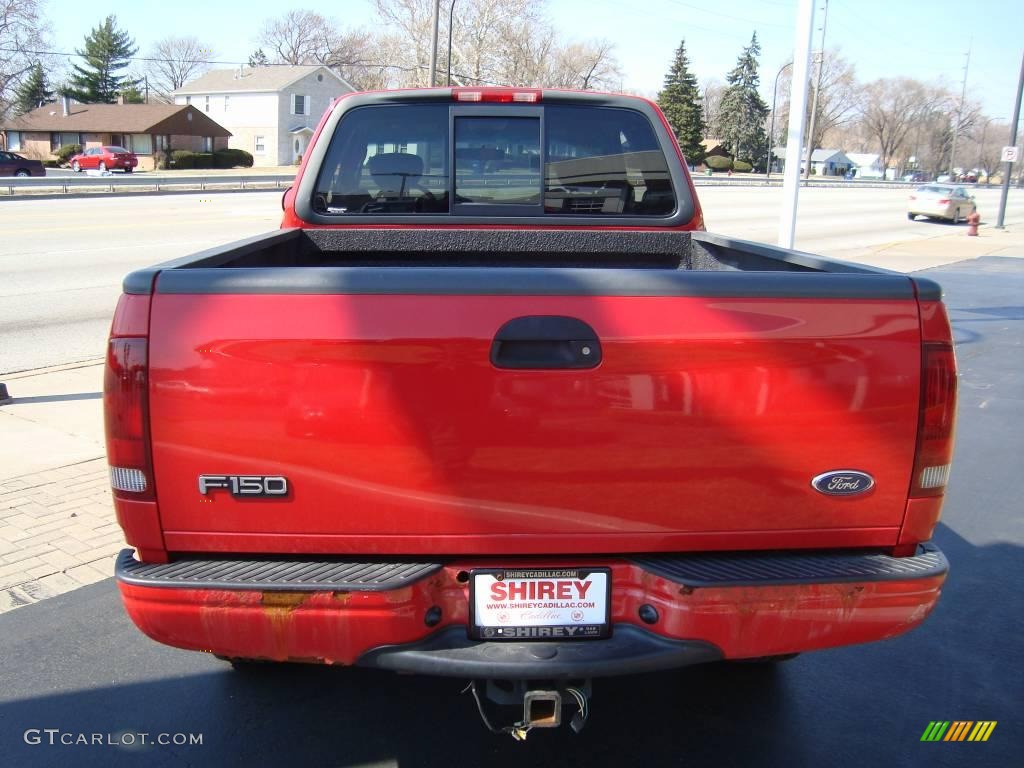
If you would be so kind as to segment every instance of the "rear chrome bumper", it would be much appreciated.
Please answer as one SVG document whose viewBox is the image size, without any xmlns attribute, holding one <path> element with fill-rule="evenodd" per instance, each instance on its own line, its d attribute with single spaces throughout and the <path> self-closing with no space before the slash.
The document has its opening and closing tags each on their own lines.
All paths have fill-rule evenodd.
<svg viewBox="0 0 1024 768">
<path fill-rule="evenodd" d="M 162 565 L 140 564 L 127 549 L 117 559 L 116 576 L 128 613 L 143 632 L 161 642 L 177 647 L 209 651 L 225 656 L 369 666 L 407 672 L 460 677 L 597 677 L 669 668 L 721 659 L 769 656 L 872 641 L 899 635 L 920 624 L 936 604 L 949 565 L 939 549 L 926 543 L 911 557 L 897 558 L 875 552 L 807 552 L 664 554 L 615 558 L 543 558 L 544 567 L 601 566 L 612 570 L 612 637 L 601 640 L 557 641 L 480 641 L 469 639 L 467 570 L 497 565 L 493 559 L 428 562 L 392 559 L 376 561 L 333 558 L 186 558 Z M 640 617 L 640 608 L 655 608 L 655 622 L 646 624 Z"/>
</svg>

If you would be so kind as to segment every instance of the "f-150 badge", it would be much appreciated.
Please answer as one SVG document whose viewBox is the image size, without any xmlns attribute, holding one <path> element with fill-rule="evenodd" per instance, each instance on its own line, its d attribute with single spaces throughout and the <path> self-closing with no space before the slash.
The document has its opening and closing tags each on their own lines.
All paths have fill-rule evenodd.
<svg viewBox="0 0 1024 768">
<path fill-rule="evenodd" d="M 228 490 L 234 497 L 279 497 L 288 495 L 289 488 L 287 479 L 283 476 L 230 475 L 200 475 L 198 479 L 198 486 L 200 494 L 207 495 L 212 491 L 221 489 Z"/>
<path fill-rule="evenodd" d="M 810 482 L 813 488 L 823 494 L 835 496 L 850 496 L 868 492 L 874 485 L 874 478 L 866 473 L 854 470 L 835 470 L 818 475 Z"/>
</svg>

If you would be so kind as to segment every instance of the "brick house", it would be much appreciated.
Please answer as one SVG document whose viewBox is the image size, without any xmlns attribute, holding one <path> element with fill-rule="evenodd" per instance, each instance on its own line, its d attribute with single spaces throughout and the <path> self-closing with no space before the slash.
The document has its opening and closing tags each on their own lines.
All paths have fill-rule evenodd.
<svg viewBox="0 0 1024 768">
<path fill-rule="evenodd" d="M 197 107 L 232 131 L 229 147 L 245 150 L 254 156 L 254 166 L 285 166 L 295 164 L 304 153 L 322 115 L 334 99 L 353 90 L 352 86 L 326 66 L 287 66 L 283 65 L 212 70 L 174 92 L 175 104 Z"/>
<path fill-rule="evenodd" d="M 0 136 L 4 148 L 34 159 L 56 160 L 56 152 L 64 145 L 79 144 L 84 148 L 104 146 L 122 146 L 138 155 L 139 169 L 153 170 L 155 153 L 167 150 L 212 151 L 225 148 L 232 133 L 193 106 L 165 104 L 81 104 L 64 101 L 45 105 L 23 115 L 9 119 L 0 126 Z"/>
</svg>

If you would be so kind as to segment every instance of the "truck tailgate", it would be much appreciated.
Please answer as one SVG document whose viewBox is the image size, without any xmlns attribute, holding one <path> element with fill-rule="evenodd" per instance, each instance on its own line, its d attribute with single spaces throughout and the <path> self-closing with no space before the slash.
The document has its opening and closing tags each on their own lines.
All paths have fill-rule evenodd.
<svg viewBox="0 0 1024 768">
<path fill-rule="evenodd" d="M 785 538 L 788 546 L 877 546 L 895 543 L 905 508 L 913 460 L 920 394 L 920 332 L 917 302 L 912 295 L 885 297 L 695 295 L 502 295 L 503 270 L 492 270 L 495 289 L 473 293 L 257 292 L 154 293 L 151 312 L 150 405 L 155 486 L 168 549 L 205 551 L 402 553 L 543 553 L 772 548 Z M 569 317 L 587 324 L 598 336 L 602 361 L 594 368 L 499 368 L 490 359 L 496 333 L 516 317 Z M 290 487 L 285 497 L 242 498 L 225 491 L 199 492 L 198 476 L 209 475 L 284 475 Z M 851 497 L 825 496 L 810 485 L 815 475 L 843 469 L 867 472 L 876 482 L 869 492 Z M 825 282 L 850 276 L 798 275 Z"/>
</svg>

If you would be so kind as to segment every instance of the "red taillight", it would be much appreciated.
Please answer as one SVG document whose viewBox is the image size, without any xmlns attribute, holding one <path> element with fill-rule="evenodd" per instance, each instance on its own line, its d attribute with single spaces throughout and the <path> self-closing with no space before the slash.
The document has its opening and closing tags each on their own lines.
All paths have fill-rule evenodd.
<svg viewBox="0 0 1024 768">
<path fill-rule="evenodd" d="M 946 205 L 950 203 L 950 199 L 946 198 L 948 199 L 940 199 L 936 202 L 941 205 Z"/>
<path fill-rule="evenodd" d="M 143 500 L 154 498 L 148 434 L 148 394 L 147 339 L 134 337 L 110 339 L 107 356 L 104 383 L 104 402 L 107 454 L 112 486 L 116 497 Z"/>
<path fill-rule="evenodd" d="M 452 88 L 453 100 L 465 102 L 517 103 L 535 103 L 541 101 L 542 93 L 541 89 L 529 89 L 489 88 Z"/>
<path fill-rule="evenodd" d="M 957 384 L 955 356 L 952 344 L 948 342 L 924 342 L 923 349 L 921 391 L 921 409 L 918 434 L 918 441 L 911 492 L 912 497 L 939 496 L 943 494 L 948 480 L 953 449 Z"/>
</svg>

